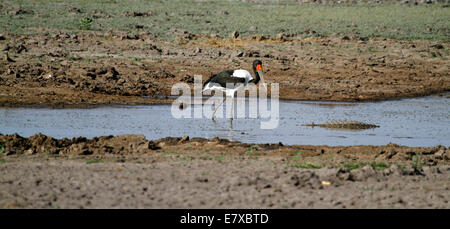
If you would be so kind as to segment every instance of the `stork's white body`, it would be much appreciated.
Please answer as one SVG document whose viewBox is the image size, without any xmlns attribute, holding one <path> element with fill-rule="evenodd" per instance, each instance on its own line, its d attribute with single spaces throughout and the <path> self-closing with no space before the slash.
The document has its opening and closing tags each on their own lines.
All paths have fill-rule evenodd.
<svg viewBox="0 0 450 229">
<path fill-rule="evenodd" d="M 257 84 L 261 78 L 262 82 L 264 81 L 262 70 L 262 62 L 259 60 L 255 60 L 253 63 L 253 68 L 256 78 L 254 79 L 252 75 L 249 71 L 241 69 L 235 70 L 226 70 L 214 75 L 209 79 L 205 82 L 202 92 L 209 90 L 218 90 L 226 93 L 226 97 L 231 97 L 233 100 L 235 92 L 239 90 L 244 88 L 249 82 Z M 226 98 L 219 104 L 221 105 L 217 106 L 212 115 L 212 119 L 214 120 L 214 115 L 218 108 L 222 105 Z M 231 115 L 230 120 L 232 120 L 233 114 L 233 106 L 231 106 Z"/>
<path fill-rule="evenodd" d="M 253 79 L 253 77 L 249 71 L 241 69 L 237 69 L 239 70 L 234 70 L 232 75 L 229 77 L 234 77 L 246 79 L 244 84 L 235 84 L 233 88 L 229 88 L 225 87 L 215 84 L 215 82 L 210 82 L 205 85 L 202 91 L 203 92 L 209 90 L 218 90 L 222 91 L 226 93 L 226 96 L 234 98 L 234 95 L 236 91 L 243 88 L 247 85 L 249 81 Z"/>
</svg>

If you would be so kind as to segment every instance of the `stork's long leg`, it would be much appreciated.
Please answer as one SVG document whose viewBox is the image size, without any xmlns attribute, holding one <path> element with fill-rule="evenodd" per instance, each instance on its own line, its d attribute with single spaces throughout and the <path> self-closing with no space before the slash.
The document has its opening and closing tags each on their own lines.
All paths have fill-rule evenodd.
<svg viewBox="0 0 450 229">
<path fill-rule="evenodd" d="M 214 120 L 214 116 L 219 107 L 222 106 L 226 99 L 226 96 L 223 101 L 216 107 L 212 115 L 212 120 Z"/>
<path fill-rule="evenodd" d="M 230 119 L 231 123 L 233 119 L 233 115 L 234 113 L 233 114 L 234 100 L 234 96 L 231 96 L 231 110 Z"/>
</svg>

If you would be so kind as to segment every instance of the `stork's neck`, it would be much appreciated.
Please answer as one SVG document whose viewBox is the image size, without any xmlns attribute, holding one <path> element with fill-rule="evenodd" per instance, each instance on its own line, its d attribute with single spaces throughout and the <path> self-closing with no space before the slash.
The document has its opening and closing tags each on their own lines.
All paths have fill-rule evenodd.
<svg viewBox="0 0 450 229">
<path fill-rule="evenodd" d="M 253 83 L 256 84 L 260 81 L 260 77 L 258 71 L 257 72 L 256 67 L 253 67 L 254 75 L 255 73 L 255 78 L 249 81 L 249 83 Z"/>
</svg>

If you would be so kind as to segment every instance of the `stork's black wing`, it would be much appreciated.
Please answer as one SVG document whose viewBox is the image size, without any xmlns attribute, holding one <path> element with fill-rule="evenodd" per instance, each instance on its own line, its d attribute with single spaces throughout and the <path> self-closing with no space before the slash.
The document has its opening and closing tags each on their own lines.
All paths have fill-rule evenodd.
<svg viewBox="0 0 450 229">
<path fill-rule="evenodd" d="M 234 70 L 227 70 L 222 72 L 221 72 L 216 75 L 214 75 L 204 83 L 203 87 L 207 84 L 209 83 L 221 85 L 219 86 L 226 88 L 226 84 L 228 83 L 237 84 L 241 83 L 245 83 L 245 78 L 242 78 L 233 76 Z"/>
</svg>

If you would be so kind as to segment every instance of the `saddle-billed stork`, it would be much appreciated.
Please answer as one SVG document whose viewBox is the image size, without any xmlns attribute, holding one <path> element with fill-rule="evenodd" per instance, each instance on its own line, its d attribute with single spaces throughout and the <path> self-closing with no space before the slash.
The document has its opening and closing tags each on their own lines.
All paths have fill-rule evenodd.
<svg viewBox="0 0 450 229">
<path fill-rule="evenodd" d="M 248 83 L 252 83 L 257 84 L 260 80 L 267 91 L 264 79 L 262 70 L 262 62 L 259 60 L 255 60 L 253 63 L 253 70 L 255 75 L 254 79 L 251 73 L 246 70 L 241 69 L 235 70 L 226 70 L 212 76 L 204 83 L 202 92 L 209 90 L 218 90 L 226 93 L 227 97 L 231 97 L 233 100 L 235 92 L 239 90 L 244 88 Z M 214 116 L 219 107 L 223 104 L 226 98 L 216 107 L 212 115 L 212 119 L 214 120 Z M 231 121 L 233 118 L 233 105 L 231 108 Z"/>
</svg>

